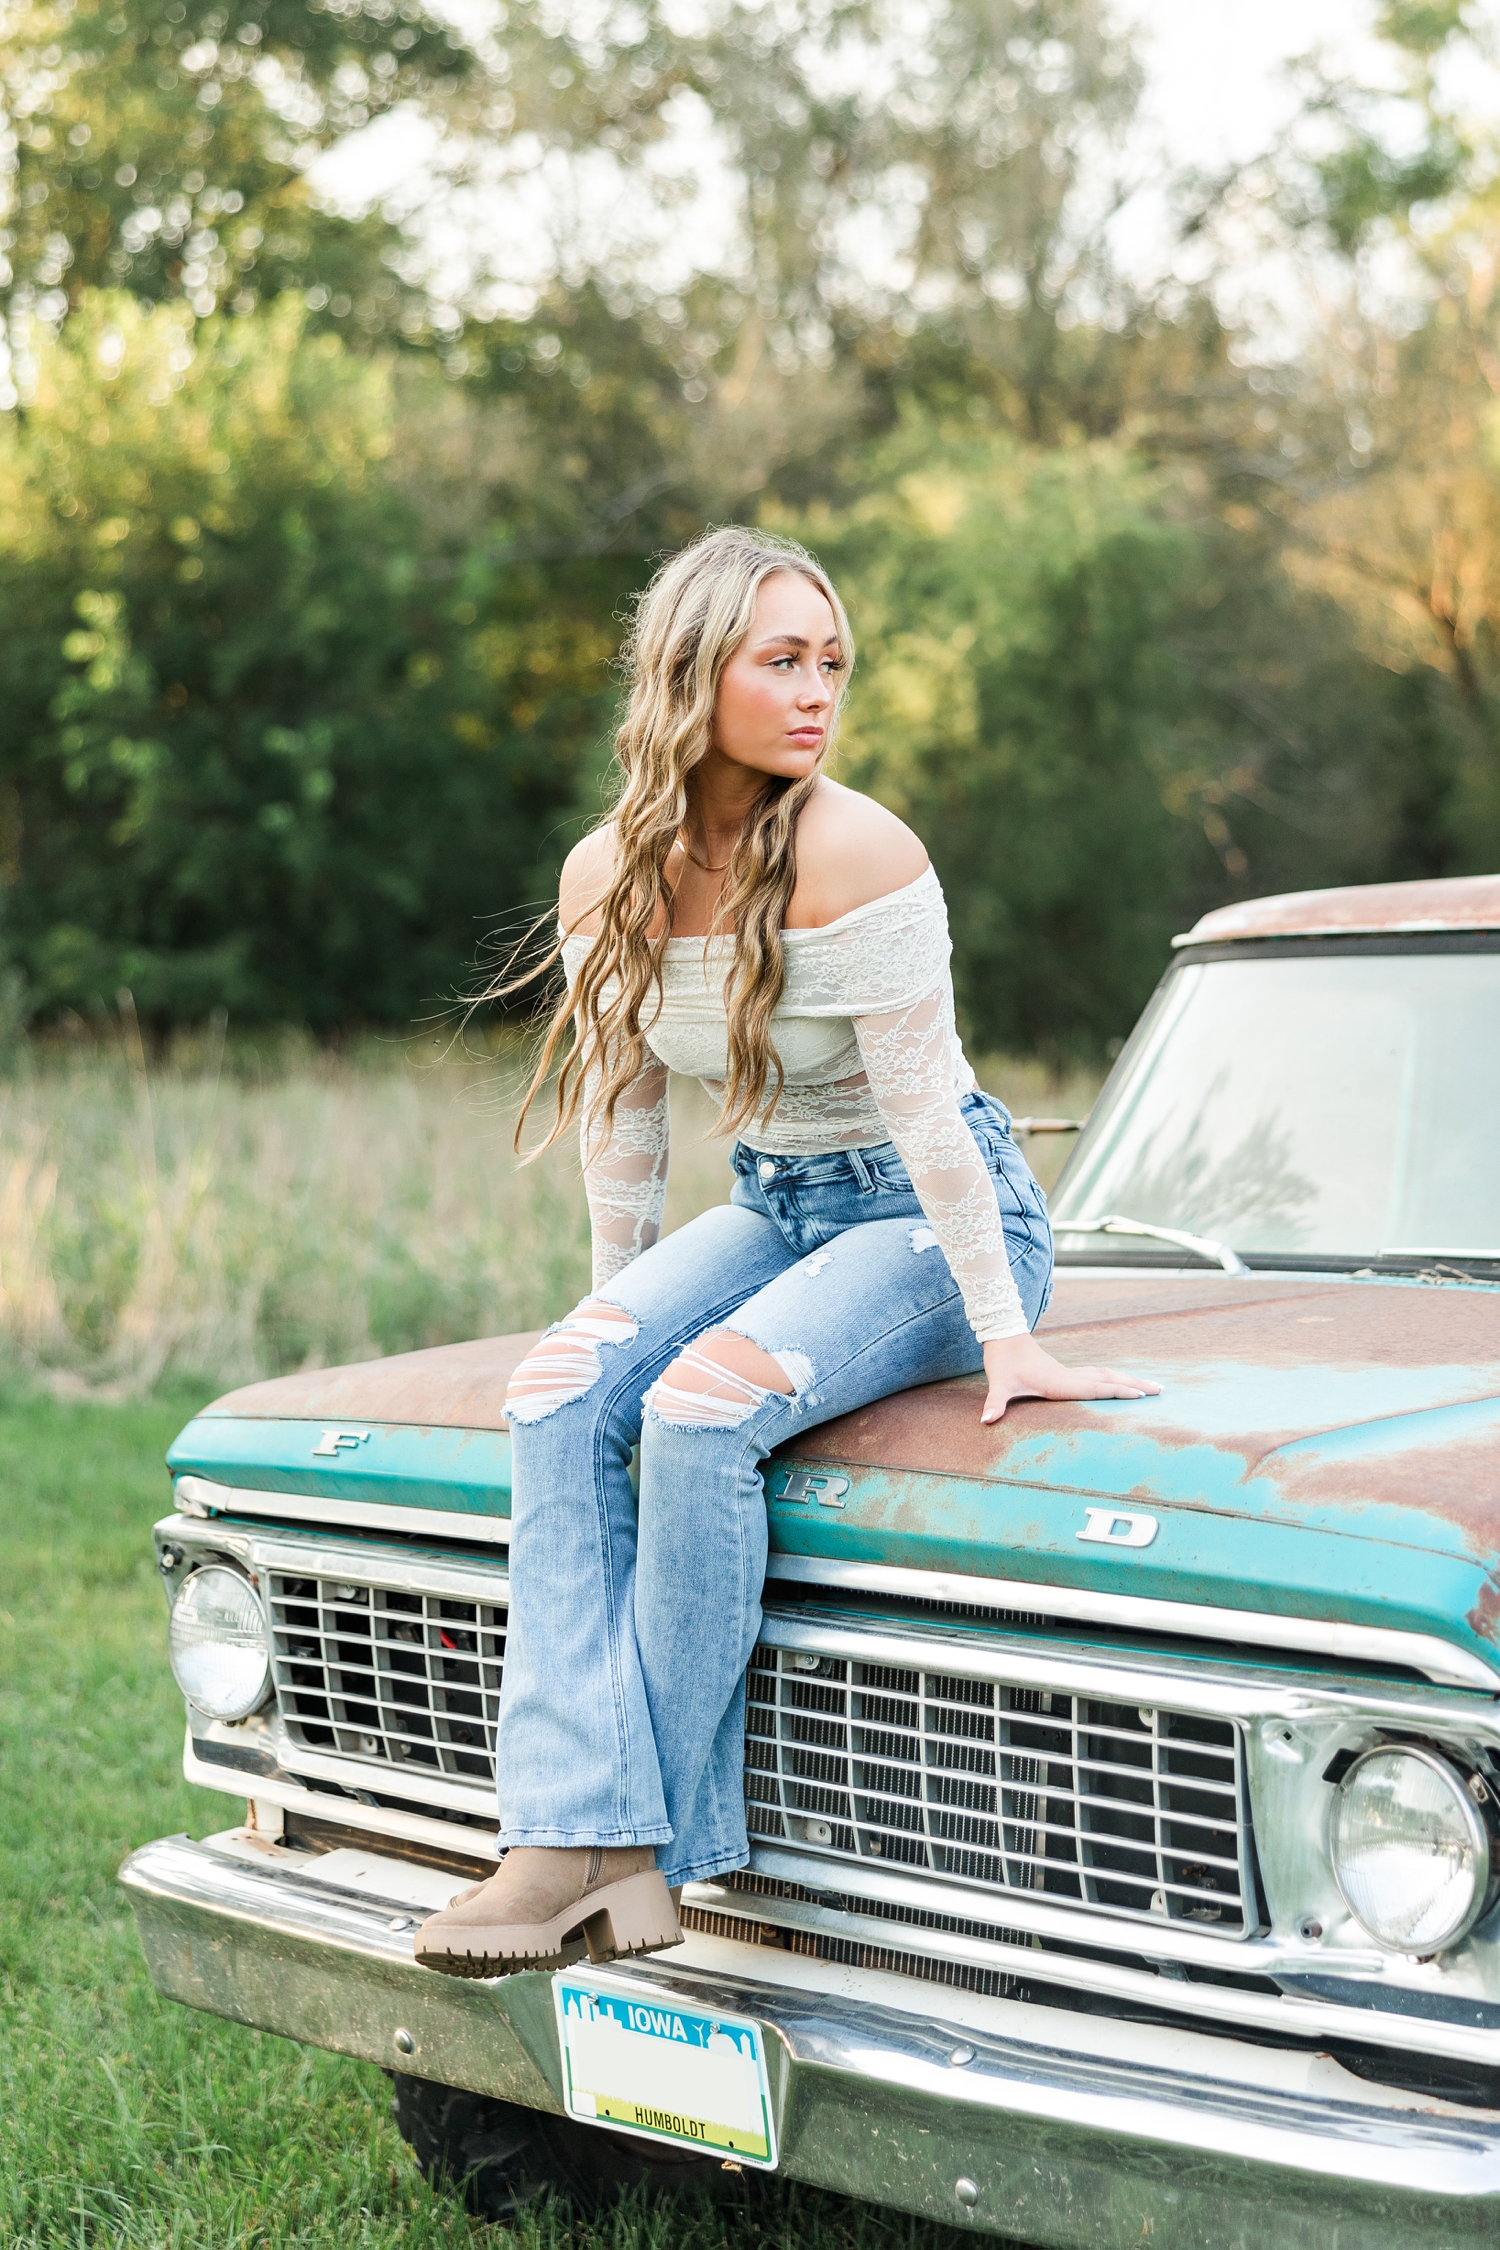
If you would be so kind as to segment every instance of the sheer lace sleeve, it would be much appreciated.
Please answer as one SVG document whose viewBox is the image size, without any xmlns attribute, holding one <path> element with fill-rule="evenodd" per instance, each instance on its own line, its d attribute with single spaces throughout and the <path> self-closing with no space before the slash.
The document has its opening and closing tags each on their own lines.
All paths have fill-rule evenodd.
<svg viewBox="0 0 1500 2250">
<path fill-rule="evenodd" d="M 612 1129 L 606 1134 L 591 1132 L 586 1122 L 580 1130 L 580 1153 L 591 1226 L 592 1286 L 597 1291 L 659 1238 L 667 1182 L 670 1130 L 668 1066 L 653 1058 L 617 1100 Z M 563 942 L 562 961 L 570 986 L 592 941 L 576 934 Z M 581 1113 L 587 1121 L 599 1081 L 598 1066 L 585 1067 Z"/>
<path fill-rule="evenodd" d="M 668 1170 L 670 1117 L 667 1067 L 654 1061 L 620 1094 L 611 1130 L 605 1139 L 581 1129 L 580 1148 L 591 1225 L 593 1289 L 599 1289 L 659 1238 Z M 588 1072 L 584 1088 L 585 1117 L 597 1082 L 597 1073 Z"/>
<path fill-rule="evenodd" d="M 855 1017 L 855 1031 L 868 1082 L 889 1134 L 906 1166 L 920 1204 L 962 1294 L 966 1313 L 980 1342 L 1027 1333 L 1028 1325 L 1010 1267 L 994 1183 L 960 1111 L 954 1072 L 955 1031 L 951 982 L 945 974 L 940 984 L 923 997 L 888 1012 Z"/>
</svg>

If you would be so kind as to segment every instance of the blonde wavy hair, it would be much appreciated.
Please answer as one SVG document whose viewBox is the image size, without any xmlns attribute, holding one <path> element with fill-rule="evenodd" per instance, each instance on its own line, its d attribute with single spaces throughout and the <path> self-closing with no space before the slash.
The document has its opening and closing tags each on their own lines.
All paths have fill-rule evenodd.
<svg viewBox="0 0 1500 2250">
<path fill-rule="evenodd" d="M 844 607 L 822 565 L 796 542 L 740 526 L 708 531 L 662 566 L 640 598 L 621 659 L 629 693 L 614 745 L 617 792 L 600 826 L 612 820 L 616 831 L 615 871 L 599 903 L 600 927 L 571 987 L 552 1014 L 516 1127 L 516 1141 L 571 1029 L 572 1041 L 555 1076 L 555 1115 L 534 1156 L 557 1140 L 583 1110 L 587 1137 L 597 1143 L 609 1136 L 620 1096 L 647 1065 L 646 1031 L 661 1002 L 663 950 L 673 928 L 673 897 L 664 870 L 688 810 L 688 778 L 710 749 L 717 694 L 725 667 L 752 627 L 760 587 L 777 572 L 798 572 L 825 594 L 836 620 L 843 670 L 817 764 L 799 780 L 768 776 L 734 843 L 713 927 L 733 930 L 735 952 L 722 990 L 728 1024 L 728 1064 L 717 1130 L 731 1133 L 778 1101 L 784 1076 L 769 1028 L 786 981 L 781 928 L 796 879 L 795 827 L 833 745 L 855 652 Z M 544 973 L 560 957 L 560 943 L 527 978 Z"/>
</svg>

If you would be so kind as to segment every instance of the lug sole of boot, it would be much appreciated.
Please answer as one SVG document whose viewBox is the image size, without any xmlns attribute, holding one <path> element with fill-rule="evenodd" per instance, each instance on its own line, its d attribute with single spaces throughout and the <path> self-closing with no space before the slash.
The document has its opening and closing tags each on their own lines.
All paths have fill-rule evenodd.
<svg viewBox="0 0 1500 2250">
<path fill-rule="evenodd" d="M 420 1966 L 451 1976 L 481 1980 L 529 1970 L 545 1971 L 568 1967 L 588 1957 L 588 1948 L 580 1938 L 578 1942 L 569 1942 L 554 1951 L 527 1955 L 506 1955 L 431 1953 L 416 1952 L 414 1958 Z"/>
<path fill-rule="evenodd" d="M 586 1953 L 592 1965 L 601 1967 L 613 1960 L 667 1950 L 686 1942 L 671 1900 L 656 1870 L 649 1870 L 604 1887 L 586 1915 L 560 1933 L 555 1924 L 542 1926 L 551 1942 L 524 1948 L 512 1945 L 481 1952 L 414 1952 L 419 1965 L 447 1974 L 476 1979 L 487 1979 L 530 1970 L 553 1970 L 577 1963 Z"/>
</svg>

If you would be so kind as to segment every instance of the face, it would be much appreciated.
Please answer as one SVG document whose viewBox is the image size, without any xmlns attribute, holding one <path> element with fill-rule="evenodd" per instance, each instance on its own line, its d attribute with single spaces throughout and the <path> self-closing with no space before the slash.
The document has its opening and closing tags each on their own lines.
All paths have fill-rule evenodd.
<svg viewBox="0 0 1500 2250">
<path fill-rule="evenodd" d="M 844 662 L 832 609 L 824 593 L 797 571 L 779 571 L 761 583 L 751 629 L 721 675 L 714 715 L 714 747 L 732 763 L 790 779 L 800 779 L 814 767 L 825 745 Z"/>
</svg>

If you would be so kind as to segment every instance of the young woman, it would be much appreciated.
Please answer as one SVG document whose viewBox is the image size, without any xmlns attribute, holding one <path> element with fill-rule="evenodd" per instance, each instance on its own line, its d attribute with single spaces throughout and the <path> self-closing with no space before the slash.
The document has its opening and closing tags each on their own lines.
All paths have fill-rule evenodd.
<svg viewBox="0 0 1500 2250">
<path fill-rule="evenodd" d="M 615 814 L 570 854 L 560 887 L 561 954 L 569 980 L 532 1093 L 571 1026 L 552 1137 L 579 1118 L 595 1265 L 591 1294 L 520 1362 L 506 1397 L 514 1450 L 510 1630 L 499 1726 L 500 1870 L 422 1925 L 417 1959 L 465 1977 L 562 1964 L 588 1948 L 596 1961 L 679 1943 L 675 1888 L 746 1864 L 742 1771 L 746 1667 L 757 1637 L 767 1544 L 762 1462 L 793 1435 L 904 1387 L 985 1369 L 987 1423 L 1017 1398 L 1136 1398 L 1157 1387 L 1106 1369 L 1064 1367 L 1030 1336 L 1050 1293 L 1051 1245 L 1045 1206 L 996 1100 L 978 1090 L 955 1032 L 944 897 L 921 843 L 895 816 L 824 774 L 853 651 L 837 592 L 812 556 L 790 543 L 736 527 L 709 533 L 665 565 L 642 600 L 629 650 L 631 691 L 616 747 L 622 782 Z M 719 1103 L 736 1176 L 728 1203 L 658 1241 L 668 1154 L 669 1071 L 697 1075 Z"/>
</svg>

